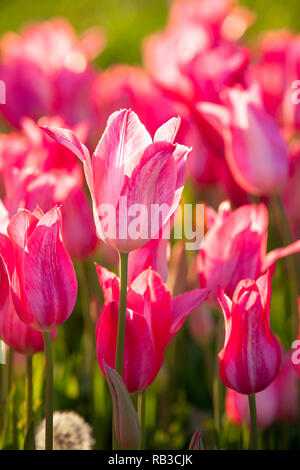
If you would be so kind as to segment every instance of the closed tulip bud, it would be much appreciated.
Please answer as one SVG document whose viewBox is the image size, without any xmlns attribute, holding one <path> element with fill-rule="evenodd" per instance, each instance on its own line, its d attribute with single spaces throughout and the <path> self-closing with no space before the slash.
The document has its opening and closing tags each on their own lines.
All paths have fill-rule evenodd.
<svg viewBox="0 0 300 470">
<path fill-rule="evenodd" d="M 203 450 L 203 445 L 201 437 L 200 431 L 197 430 L 193 435 L 188 449 L 189 450 L 193 451 L 194 450 Z"/>
<path fill-rule="evenodd" d="M 199 105 L 199 109 L 208 117 L 216 119 L 224 137 L 226 159 L 235 181 L 247 192 L 251 194 L 264 195 L 274 194 L 283 187 L 287 180 L 289 169 L 289 160 L 287 147 L 281 135 L 280 130 L 275 121 L 264 109 L 256 85 L 248 90 L 244 90 L 237 88 L 233 88 L 228 91 L 226 107 L 207 103 Z"/>
<path fill-rule="evenodd" d="M 113 406 L 113 414 L 114 428 L 119 445 L 122 450 L 139 449 L 142 441 L 142 433 L 138 418 L 130 396 L 122 379 L 116 371 L 105 364 L 103 365 L 111 394 Z"/>
<path fill-rule="evenodd" d="M 226 386 L 240 393 L 247 394 L 257 393 L 265 389 L 276 377 L 279 371 L 281 360 L 281 348 L 278 341 L 271 331 L 270 326 L 270 311 L 271 289 L 270 275 L 268 271 L 256 281 L 246 280 L 240 281 L 235 290 L 232 300 L 220 289 L 218 299 L 224 314 L 225 324 L 225 335 L 224 346 L 218 356 L 220 365 L 220 378 Z"/>
<path fill-rule="evenodd" d="M 65 321 L 71 314 L 75 304 L 77 293 L 77 282 L 72 262 L 64 247 L 61 235 L 61 208 L 55 207 L 45 214 L 39 208 L 32 213 L 22 208 L 13 218 L 7 228 L 8 237 L 0 234 L 0 253 L 7 269 L 14 307 L 21 320 L 34 329 L 42 331 L 49 331 L 54 329 Z"/>
</svg>

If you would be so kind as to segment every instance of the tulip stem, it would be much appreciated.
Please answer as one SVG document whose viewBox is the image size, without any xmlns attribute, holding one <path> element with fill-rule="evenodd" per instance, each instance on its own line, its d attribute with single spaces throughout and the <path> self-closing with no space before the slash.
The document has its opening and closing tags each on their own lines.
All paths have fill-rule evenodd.
<svg viewBox="0 0 300 470">
<path fill-rule="evenodd" d="M 27 427 L 27 432 L 31 424 L 31 422 L 33 418 L 33 411 L 32 407 L 33 399 L 33 378 L 32 359 L 32 355 L 27 355 L 26 360 L 26 364 L 27 386 L 26 407 L 26 413 L 27 419 L 26 423 Z"/>
<path fill-rule="evenodd" d="M 253 450 L 257 450 L 258 448 L 258 430 L 257 419 L 256 404 L 256 400 L 254 392 L 253 394 L 248 394 L 249 406 L 250 416 L 251 436 L 251 449 Z"/>
<path fill-rule="evenodd" d="M 142 450 L 144 446 L 145 432 L 145 415 L 146 395 L 146 390 L 144 390 L 138 393 L 137 404 L 137 412 L 142 432 L 142 437 L 143 435 L 142 442 L 142 448 L 141 446 Z"/>
<path fill-rule="evenodd" d="M 51 346 L 51 332 L 43 332 L 44 344 L 45 353 L 46 369 L 46 422 L 45 445 L 45 450 L 53 450 L 53 366 Z"/>
<path fill-rule="evenodd" d="M 224 335 L 223 320 L 221 315 L 219 313 L 217 321 L 216 347 L 216 351 L 214 368 L 213 381 L 213 403 L 214 421 L 216 444 L 217 449 L 221 449 L 221 442 L 222 420 L 222 383 L 219 377 L 219 368 L 218 353 L 222 347 L 223 335 Z"/>
<path fill-rule="evenodd" d="M 117 341 L 116 354 L 115 367 L 121 378 L 123 374 L 124 346 L 125 342 L 126 310 L 127 296 L 127 284 L 128 262 L 128 253 L 123 253 L 119 252 L 120 266 L 120 290 L 119 311 Z"/>
<path fill-rule="evenodd" d="M 287 257 L 285 261 L 288 275 L 290 280 L 289 285 L 292 316 L 291 321 L 292 333 L 292 337 L 297 334 L 298 330 L 298 310 L 297 303 L 295 301 L 300 293 L 298 277 L 299 273 L 297 267 L 297 256 L 295 253 L 294 255 Z M 291 244 L 295 241 L 290 228 L 290 224 L 283 205 L 280 195 L 276 195 L 274 199 L 275 199 L 274 209 L 276 220 L 277 225 L 279 233 L 282 239 L 283 244 L 287 246 Z"/>
</svg>

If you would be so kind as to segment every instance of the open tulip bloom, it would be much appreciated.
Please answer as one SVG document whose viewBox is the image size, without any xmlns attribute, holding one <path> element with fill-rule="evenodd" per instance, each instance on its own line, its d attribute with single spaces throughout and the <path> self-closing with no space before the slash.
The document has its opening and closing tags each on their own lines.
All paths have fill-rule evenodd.
<svg viewBox="0 0 300 470">
<path fill-rule="evenodd" d="M 149 268 L 138 275 L 128 288 L 127 301 L 123 377 L 129 393 L 135 393 L 145 389 L 153 382 L 163 363 L 165 350 L 172 339 L 180 329 L 186 317 L 207 298 L 209 291 L 205 289 L 196 289 L 175 297 L 172 299 L 169 291 L 159 274 Z M 104 295 L 104 306 L 98 322 L 96 333 L 97 351 L 98 360 L 101 370 L 105 374 L 104 362 L 114 368 L 115 360 L 115 348 L 117 339 L 119 292 L 119 280 L 116 275 L 110 272 L 105 268 L 97 265 L 98 278 Z"/>
<path fill-rule="evenodd" d="M 94 216 L 98 237 L 120 252 L 128 252 L 139 248 L 152 238 L 157 237 L 161 227 L 167 223 L 176 210 L 179 204 L 185 180 L 186 160 L 189 151 L 187 147 L 173 143 L 180 124 L 180 118 L 172 118 L 157 130 L 153 140 L 144 126 L 133 111 L 125 109 L 114 113 L 110 117 L 105 130 L 91 159 L 89 152 L 72 131 L 66 129 L 43 127 L 45 131 L 56 140 L 74 152 L 83 163 L 87 183 L 92 197 Z M 158 217 L 154 215 L 155 211 L 163 208 L 163 215 Z"/>
<path fill-rule="evenodd" d="M 267 253 L 268 219 L 268 213 L 265 205 L 244 205 L 233 211 L 229 202 L 225 201 L 219 207 L 218 213 L 208 207 L 206 211 L 206 217 L 208 229 L 200 248 L 197 260 L 197 265 L 200 287 L 205 287 L 211 290 L 210 300 L 215 303 L 217 296 L 217 292 L 219 285 L 228 296 L 231 298 L 238 282 L 244 279 L 250 279 L 255 280 L 268 269 L 273 273 L 276 260 L 300 251 L 300 239 L 286 247 L 279 248 Z"/>
</svg>

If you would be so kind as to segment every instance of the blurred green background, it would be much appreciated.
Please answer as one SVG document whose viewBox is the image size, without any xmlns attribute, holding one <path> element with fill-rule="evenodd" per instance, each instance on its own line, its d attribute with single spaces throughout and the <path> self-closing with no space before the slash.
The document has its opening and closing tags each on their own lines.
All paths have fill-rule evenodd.
<svg viewBox="0 0 300 470">
<path fill-rule="evenodd" d="M 18 30 L 25 23 L 50 18 L 54 16 L 63 16 L 69 19 L 78 32 L 95 25 L 102 26 L 107 33 L 108 41 L 106 49 L 96 61 L 102 68 L 114 63 L 123 62 L 133 64 L 141 62 L 140 45 L 144 36 L 164 26 L 166 19 L 168 6 L 172 3 L 171 0 L 58 0 L 31 1 L 25 0 L 0 0 L 0 34 L 8 30 Z M 255 40 L 261 31 L 274 28 L 290 28 L 296 31 L 300 30 L 300 16 L 296 14 L 299 7 L 299 0 L 244 0 L 239 3 L 248 6 L 257 12 L 257 20 L 248 33 L 251 40 Z"/>
</svg>

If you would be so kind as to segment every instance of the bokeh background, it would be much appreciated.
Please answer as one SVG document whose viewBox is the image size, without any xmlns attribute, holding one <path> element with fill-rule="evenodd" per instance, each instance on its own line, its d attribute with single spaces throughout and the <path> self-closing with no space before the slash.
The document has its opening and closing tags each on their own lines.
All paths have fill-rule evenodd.
<svg viewBox="0 0 300 470">
<path fill-rule="evenodd" d="M 185 448 L 191 436 L 200 421 L 205 428 L 204 445 L 208 448 L 213 447 L 213 432 L 211 388 L 211 377 L 212 365 L 209 361 L 215 345 L 200 346 L 191 340 L 187 326 L 168 350 L 166 365 L 148 392 L 146 414 L 147 434 L 146 438 L 148 448 Z M 50 0 L 39 1 L 17 0 L 0 0 L 0 35 L 10 30 L 18 31 L 26 24 L 55 17 L 65 17 L 79 33 L 93 26 L 101 26 L 107 35 L 107 46 L 94 63 L 104 69 L 116 63 L 141 64 L 141 42 L 145 36 L 165 26 L 170 1 L 164 0 Z M 83 286 L 74 314 L 60 330 L 54 346 L 55 364 L 55 410 L 75 410 L 93 426 L 97 449 L 110 447 L 110 399 L 107 387 L 95 359 L 90 367 L 95 370 L 93 387 L 90 391 L 85 375 L 89 367 L 85 353 L 82 311 L 85 299 Z M 261 33 L 271 29 L 289 28 L 295 31 L 300 31 L 299 0 L 244 0 L 239 4 L 249 6 L 257 15 L 257 19 L 247 32 L 246 41 L 255 43 Z M 8 406 L 8 417 L 12 423 L 2 443 L 7 448 L 23 447 L 20 438 L 25 421 L 24 404 L 24 365 L 20 358 L 16 368 L 20 371 L 18 380 L 12 389 Z M 277 271 L 273 281 L 272 320 L 273 331 L 279 336 L 282 344 L 288 348 L 293 338 L 286 332 L 286 318 L 290 317 L 285 289 L 275 289 L 281 286 L 285 276 L 283 263 L 279 261 Z M 284 432 L 275 424 L 263 434 L 264 448 L 300 448 L 299 425 L 292 426 Z M 42 398 L 44 391 L 44 359 L 42 353 L 34 357 L 34 401 L 37 421 L 43 418 Z M 226 421 L 226 447 L 239 447 L 239 441 L 245 439 L 246 430 L 238 428 Z M 100 292 L 93 264 L 94 259 L 89 261 L 87 276 L 90 290 Z M 278 241 L 270 232 L 269 247 L 278 246 Z M 80 266 L 76 266 L 78 275 L 82 275 Z M 23 410 L 15 417 L 17 409 Z M 181 358 L 176 362 L 176 356 Z"/>
<path fill-rule="evenodd" d="M 95 61 L 101 68 L 120 62 L 136 64 L 141 62 L 140 44 L 144 36 L 161 28 L 165 25 L 170 0 L 58 0 L 54 2 L 50 0 L 28 2 L 27 0 L 0 0 L 0 34 L 8 30 L 17 30 L 26 23 L 48 19 L 55 16 L 62 16 L 67 18 L 79 33 L 90 27 L 96 25 L 103 27 L 107 33 L 108 39 L 107 47 L 101 55 Z M 249 40 L 254 41 L 260 33 L 268 29 L 289 28 L 299 32 L 300 26 L 300 16 L 296 14 L 299 7 L 299 0 L 241 0 L 239 4 L 248 6 L 257 13 L 257 20 L 247 33 Z"/>
</svg>

